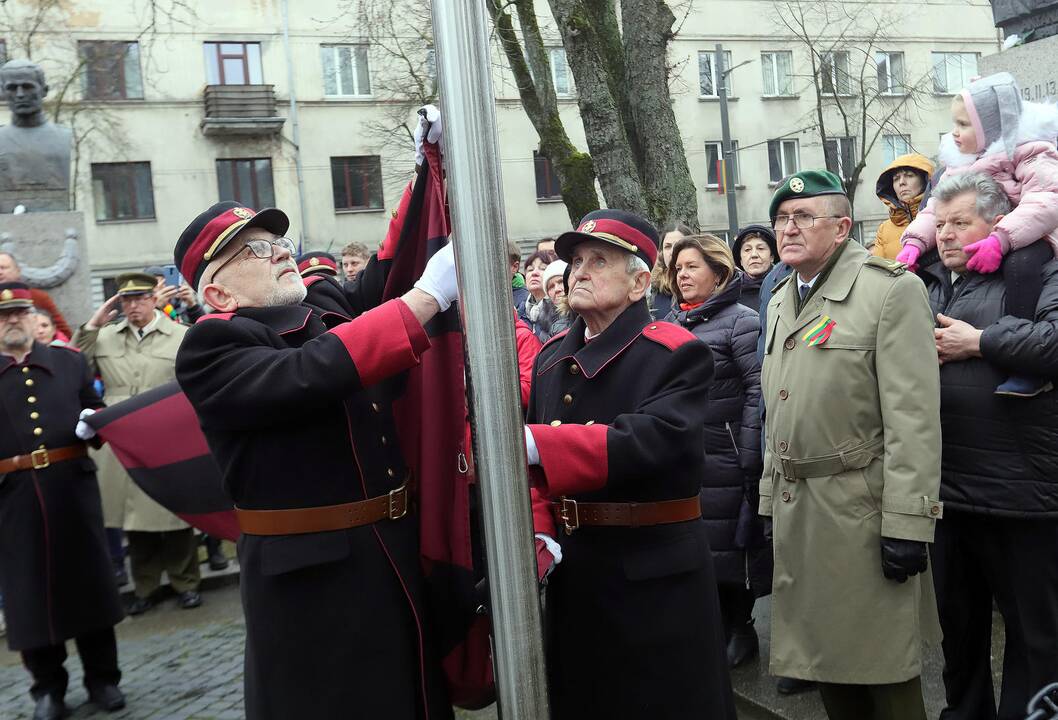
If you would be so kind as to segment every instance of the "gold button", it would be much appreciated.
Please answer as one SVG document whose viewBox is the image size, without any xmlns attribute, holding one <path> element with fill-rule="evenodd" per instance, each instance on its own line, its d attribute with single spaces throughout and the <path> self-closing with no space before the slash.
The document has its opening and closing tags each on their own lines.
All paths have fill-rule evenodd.
<svg viewBox="0 0 1058 720">
<path fill-rule="evenodd" d="M 784 344 L 785 349 L 790 350 L 794 348 L 796 344 L 794 338 L 788 338 Z"/>
<path fill-rule="evenodd" d="M 563 403 L 567 405 L 571 405 L 573 400 L 573 396 L 569 394 L 565 394 L 563 398 Z"/>
<path fill-rule="evenodd" d="M 787 390 L 782 388 L 779 392 L 779 397 L 781 400 L 785 400 L 788 398 L 789 394 Z"/>
<path fill-rule="evenodd" d="M 781 497 L 782 501 L 785 502 L 790 502 L 791 498 L 791 494 L 787 491 L 783 491 Z"/>
<path fill-rule="evenodd" d="M 578 374 L 580 371 L 579 365 L 573 364 L 570 367 L 569 373 L 574 375 Z"/>
<path fill-rule="evenodd" d="M 25 379 L 25 384 L 27 387 L 31 387 L 34 385 L 34 381 L 30 378 Z"/>
<path fill-rule="evenodd" d="M 43 431 L 40 427 L 36 427 L 38 428 L 34 428 L 33 433 L 36 437 L 42 435 Z"/>
<path fill-rule="evenodd" d="M 27 374 L 30 372 L 30 368 L 27 366 L 22 368 L 22 372 L 23 374 Z"/>
<path fill-rule="evenodd" d="M 585 423 L 585 426 L 589 426 L 594 425 L 595 421 L 594 420 L 590 420 Z"/>
<path fill-rule="evenodd" d="M 35 396 L 29 396 L 26 401 L 30 404 L 34 404 L 37 400 Z"/>
<path fill-rule="evenodd" d="M 38 419 L 39 417 L 39 413 L 35 411 L 34 411 L 30 413 L 30 418 L 34 420 Z"/>
<path fill-rule="evenodd" d="M 395 477 L 395 472 L 392 468 L 388 468 L 390 469 L 387 469 L 387 475 L 392 478 Z"/>
<path fill-rule="evenodd" d="M 380 407 L 378 403 L 373 402 L 371 405 L 372 409 L 376 412 L 380 412 Z"/>
<path fill-rule="evenodd" d="M 388 441 L 387 437 L 383 434 L 380 439 L 382 445 L 387 445 Z"/>
<path fill-rule="evenodd" d="M 554 420 L 549 424 L 553 427 L 557 427 L 561 425 L 563 423 L 559 420 Z"/>
<path fill-rule="evenodd" d="M 787 442 L 788 441 L 781 441 L 779 444 L 779 448 L 780 452 L 785 452 L 788 450 L 789 446 Z"/>
</svg>

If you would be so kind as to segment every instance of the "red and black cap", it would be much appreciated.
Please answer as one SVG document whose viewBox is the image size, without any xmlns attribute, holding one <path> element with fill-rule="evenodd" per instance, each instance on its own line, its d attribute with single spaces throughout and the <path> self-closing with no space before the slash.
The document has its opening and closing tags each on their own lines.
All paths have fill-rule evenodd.
<svg viewBox="0 0 1058 720">
<path fill-rule="evenodd" d="M 9 310 L 33 307 L 33 302 L 30 289 L 26 284 L 19 282 L 7 282 L 5 283 L 0 283 L 0 310 Z"/>
<path fill-rule="evenodd" d="M 558 257 L 567 262 L 572 261 L 572 249 L 578 244 L 587 240 L 598 240 L 615 245 L 638 256 L 652 269 L 656 261 L 659 243 L 657 229 L 647 220 L 633 213 L 621 210 L 601 209 L 585 215 L 576 230 L 565 232 L 556 239 L 555 248 Z"/>
<path fill-rule="evenodd" d="M 243 230 L 253 227 L 260 227 L 277 235 L 284 235 L 289 227 L 289 219 L 283 211 L 275 208 L 264 209 L 259 212 L 231 201 L 225 201 L 214 205 L 194 219 L 181 234 L 174 251 L 174 260 L 182 275 L 193 288 L 197 288 L 205 267 Z"/>
<path fill-rule="evenodd" d="M 332 276 L 338 276 L 338 268 L 336 260 L 331 254 L 321 251 L 313 251 L 302 254 L 297 258 L 297 262 L 299 273 L 304 277 L 314 274 L 320 274 Z"/>
</svg>

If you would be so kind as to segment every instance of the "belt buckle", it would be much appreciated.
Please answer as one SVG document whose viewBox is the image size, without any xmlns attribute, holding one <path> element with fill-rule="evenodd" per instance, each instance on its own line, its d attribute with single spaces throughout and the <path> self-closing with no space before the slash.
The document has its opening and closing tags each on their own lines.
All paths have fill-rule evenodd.
<svg viewBox="0 0 1058 720">
<path fill-rule="evenodd" d="M 388 519 L 393 520 L 398 520 L 404 517 L 407 513 L 408 508 L 407 487 L 406 483 L 388 493 Z"/>
<path fill-rule="evenodd" d="M 566 535 L 571 535 L 575 530 L 579 528 L 579 514 L 577 501 L 562 496 L 560 503 L 560 509 L 559 516 L 562 521 Z"/>
<path fill-rule="evenodd" d="M 780 456 L 780 462 L 784 478 L 791 481 L 796 480 L 797 477 L 793 459 L 789 457 Z"/>
<path fill-rule="evenodd" d="M 49 467 L 50 463 L 50 459 L 46 448 L 40 448 L 31 452 L 30 454 L 33 470 L 39 470 Z"/>
</svg>

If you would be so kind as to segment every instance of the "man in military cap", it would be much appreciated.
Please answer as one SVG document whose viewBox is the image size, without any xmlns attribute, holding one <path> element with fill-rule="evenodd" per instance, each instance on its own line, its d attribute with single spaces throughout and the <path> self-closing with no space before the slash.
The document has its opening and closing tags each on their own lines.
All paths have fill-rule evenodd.
<svg viewBox="0 0 1058 720">
<path fill-rule="evenodd" d="M 536 357 L 527 417 L 526 437 L 539 539 L 551 546 L 556 515 L 563 532 L 558 564 L 547 584 L 549 614 L 548 665 L 553 718 L 735 718 L 713 565 L 698 495 L 705 469 L 703 422 L 714 362 L 709 348 L 678 325 L 652 322 L 646 299 L 658 246 L 657 230 L 641 217 L 619 210 L 599 210 L 586 215 L 577 229 L 557 238 L 556 254 L 570 265 L 568 301 L 579 317 L 567 331 L 554 336 Z"/>
<path fill-rule="evenodd" d="M 117 276 L 117 293 L 100 306 L 89 320 L 75 332 L 73 340 L 100 376 L 105 387 L 104 402 L 112 405 L 175 379 L 175 358 L 187 328 L 156 308 L 155 301 L 156 278 L 140 271 Z M 135 587 L 135 598 L 129 608 L 130 615 L 142 614 L 151 608 L 164 570 L 182 608 L 189 609 L 202 605 L 199 593 L 200 573 L 194 531 L 185 523 L 145 494 L 133 481 L 109 448 L 105 447 L 97 454 L 107 527 L 124 529 L 127 537 L 131 571 Z M 119 307 L 125 318 L 116 322 Z"/>
<path fill-rule="evenodd" d="M 373 256 L 356 281 L 342 288 L 322 278 L 307 288 L 293 259 L 295 244 L 285 236 L 289 218 L 275 207 L 255 212 L 230 201 L 209 207 L 189 224 L 177 243 L 174 262 L 215 312 L 190 328 L 177 358 L 177 377 L 196 412 L 234 504 L 242 535 L 239 545 L 242 597 L 247 629 L 245 680 L 246 716 L 251 720 L 357 717 L 403 720 L 452 717 L 438 662 L 431 645 L 431 628 L 425 609 L 415 513 L 408 505 L 408 475 L 396 435 L 389 379 L 416 365 L 431 343 L 422 326 L 453 303 L 456 293 L 451 246 L 435 253 L 415 287 L 400 298 L 381 303 L 381 292 L 392 261 Z"/>
<path fill-rule="evenodd" d="M 301 275 L 306 278 L 312 275 L 319 275 L 333 278 L 337 278 L 338 274 L 338 268 L 336 260 L 331 254 L 321 251 L 314 251 L 305 253 L 297 257 L 298 269 Z"/>
<path fill-rule="evenodd" d="M 36 702 L 33 720 L 54 720 L 64 715 L 68 676 L 63 666 L 66 656 L 65 640 L 74 639 L 84 670 L 84 680 L 91 701 L 108 711 L 124 707 L 126 701 L 117 686 L 120 680 L 114 626 L 123 616 L 107 553 L 95 467 L 83 444 L 87 426 L 78 422 L 83 415 L 103 406 L 93 387 L 93 377 L 83 356 L 74 350 L 34 342 L 31 290 L 23 283 L 0 283 L 0 454 L 0 591 L 4 596 L 8 647 L 19 652 L 34 681 L 30 691 Z"/>
<path fill-rule="evenodd" d="M 901 264 L 872 256 L 850 237 L 850 206 L 839 177 L 827 171 L 807 170 L 791 176 L 777 190 L 769 206 L 781 258 L 794 272 L 777 286 L 768 307 L 761 392 L 767 404 L 765 467 L 760 489 L 760 514 L 772 517 L 775 562 L 772 603 L 771 673 L 818 682 L 829 718 L 915 720 L 926 718 L 920 686 L 922 638 L 937 631 L 936 610 L 926 552 L 942 509 L 938 500 L 940 477 L 939 375 L 932 317 L 923 284 Z"/>
</svg>

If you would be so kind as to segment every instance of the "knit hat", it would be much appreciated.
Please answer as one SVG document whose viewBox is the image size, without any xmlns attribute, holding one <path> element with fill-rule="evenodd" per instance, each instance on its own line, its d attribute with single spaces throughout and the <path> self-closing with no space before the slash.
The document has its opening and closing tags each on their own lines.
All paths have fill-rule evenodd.
<svg viewBox="0 0 1058 720">
<path fill-rule="evenodd" d="M 550 279 L 556 277 L 562 277 L 567 267 L 567 262 L 560 260 L 554 260 L 545 269 L 543 275 L 542 283 L 545 293 Z"/>
<path fill-rule="evenodd" d="M 994 143 L 1001 140 L 1007 155 L 1012 158 L 1017 139 L 1018 128 L 1022 111 L 1022 102 L 1019 90 L 1013 76 L 1006 72 L 1000 72 L 974 81 L 958 94 L 965 106 L 976 135 L 977 147 L 971 150 L 975 153 L 983 152 Z"/>
</svg>

